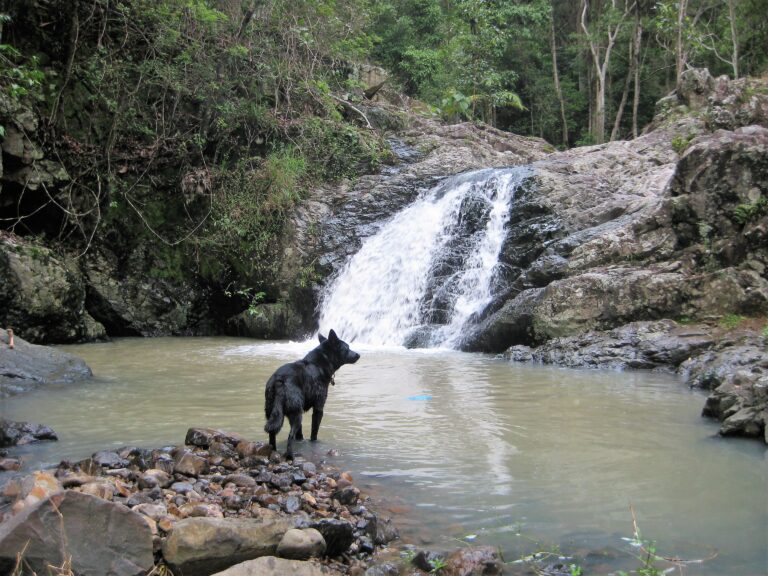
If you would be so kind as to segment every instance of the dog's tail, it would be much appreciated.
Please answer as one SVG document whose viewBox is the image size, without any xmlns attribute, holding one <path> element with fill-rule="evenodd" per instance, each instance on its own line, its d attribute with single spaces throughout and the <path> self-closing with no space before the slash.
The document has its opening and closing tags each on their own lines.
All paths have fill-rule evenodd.
<svg viewBox="0 0 768 576">
<path fill-rule="evenodd" d="M 274 381 L 269 383 L 267 388 L 268 392 L 265 406 L 265 410 L 267 421 L 264 427 L 265 432 L 270 433 L 278 433 L 282 427 L 284 419 L 283 406 L 284 387 L 282 381 Z"/>
</svg>

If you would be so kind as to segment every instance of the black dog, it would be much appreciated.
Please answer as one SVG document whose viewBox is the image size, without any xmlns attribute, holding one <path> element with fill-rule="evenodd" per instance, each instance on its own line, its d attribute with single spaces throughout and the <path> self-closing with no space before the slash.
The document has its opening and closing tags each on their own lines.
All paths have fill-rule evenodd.
<svg viewBox="0 0 768 576">
<path fill-rule="evenodd" d="M 276 450 L 276 436 L 282 427 L 285 416 L 289 419 L 290 426 L 286 454 L 287 458 L 293 458 L 293 440 L 303 440 L 302 427 L 302 412 L 313 409 L 312 419 L 311 440 L 316 441 L 329 386 L 332 382 L 334 373 L 344 364 L 353 364 L 360 358 L 359 354 L 351 350 L 348 344 L 339 339 L 332 329 L 327 339 L 319 334 L 320 345 L 308 353 L 302 360 L 281 366 L 270 378 L 266 385 L 265 394 L 265 411 L 267 422 L 264 429 L 269 435 L 270 446 Z"/>
</svg>

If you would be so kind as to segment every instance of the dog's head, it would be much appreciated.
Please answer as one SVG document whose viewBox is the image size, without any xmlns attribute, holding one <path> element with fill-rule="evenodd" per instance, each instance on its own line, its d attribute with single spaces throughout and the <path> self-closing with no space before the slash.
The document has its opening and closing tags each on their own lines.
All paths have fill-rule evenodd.
<svg viewBox="0 0 768 576">
<path fill-rule="evenodd" d="M 351 350 L 348 344 L 339 338 L 333 330 L 330 330 L 327 338 L 319 334 L 319 339 L 322 348 L 334 365 L 335 370 L 345 364 L 353 364 L 359 360 L 360 356 L 359 354 Z"/>
</svg>

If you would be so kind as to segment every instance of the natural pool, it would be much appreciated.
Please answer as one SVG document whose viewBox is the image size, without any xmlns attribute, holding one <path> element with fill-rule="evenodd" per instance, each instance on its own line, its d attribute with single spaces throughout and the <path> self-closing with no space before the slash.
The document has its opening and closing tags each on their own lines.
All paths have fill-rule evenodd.
<svg viewBox="0 0 768 576">
<path fill-rule="evenodd" d="M 686 568 L 685 574 L 746 575 L 768 574 L 768 462 L 764 445 L 754 441 L 719 439 L 716 424 L 700 417 L 703 395 L 690 391 L 669 373 L 582 371 L 512 364 L 489 356 L 437 350 L 410 351 L 397 348 L 361 348 L 362 358 L 356 365 L 342 367 L 330 392 L 318 444 L 299 443 L 299 452 L 323 458 L 331 447 L 341 453 L 329 460 L 352 472 L 358 485 L 392 511 L 405 540 L 437 549 L 453 548 L 468 535 L 473 542 L 501 547 L 507 562 L 539 548 L 557 546 L 565 553 L 601 550 L 591 561 L 598 574 L 638 566 L 625 539 L 633 537 L 631 503 L 644 537 L 656 541 L 660 553 L 688 558 L 718 557 Z M 264 440 L 263 385 L 278 365 L 301 357 L 314 343 L 268 343 L 232 338 L 161 338 L 157 339 L 121 339 L 108 343 L 63 347 L 87 360 L 96 375 L 92 381 L 38 391 L 1 401 L 0 417 L 42 422 L 56 429 L 61 441 L 25 448 L 26 469 L 85 458 L 98 449 L 131 445 L 150 447 L 181 443 L 189 426 L 219 427 Z M 282 450 L 288 431 L 285 427 L 278 439 Z"/>
</svg>

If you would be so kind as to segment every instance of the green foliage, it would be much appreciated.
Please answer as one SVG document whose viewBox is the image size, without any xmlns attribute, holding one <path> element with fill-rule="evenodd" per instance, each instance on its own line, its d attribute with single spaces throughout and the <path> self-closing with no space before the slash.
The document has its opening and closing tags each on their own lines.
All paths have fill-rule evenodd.
<svg viewBox="0 0 768 576">
<path fill-rule="evenodd" d="M 765 326 L 764 326 L 762 331 L 762 335 L 764 338 L 768 338 L 768 325 L 767 325 Z"/>
<path fill-rule="evenodd" d="M 231 284 L 224 289 L 224 295 L 230 298 L 237 297 L 245 300 L 248 304 L 246 311 L 248 315 L 252 316 L 258 313 L 258 305 L 266 298 L 266 293 L 262 291 L 256 291 L 251 287 L 242 288 L 234 290 L 231 289 Z"/>
<path fill-rule="evenodd" d="M 682 155 L 688 147 L 693 139 L 695 138 L 695 134 L 690 134 L 685 136 L 681 135 L 676 135 L 671 141 L 672 147 L 678 155 Z"/>
<path fill-rule="evenodd" d="M 352 125 L 336 120 L 310 117 L 297 127 L 297 145 L 307 162 L 308 172 L 312 177 L 332 181 L 350 177 L 360 173 L 376 171 L 388 154 L 388 146 L 374 134 L 360 130 Z"/>
<path fill-rule="evenodd" d="M 721 326 L 727 329 L 734 329 L 739 327 L 746 319 L 745 317 L 737 314 L 727 314 L 721 318 L 720 323 Z"/>
<path fill-rule="evenodd" d="M 756 201 L 749 204 L 741 204 L 735 207 L 732 214 L 733 219 L 739 224 L 744 225 L 764 215 L 768 214 L 768 197 L 762 196 Z"/>
<path fill-rule="evenodd" d="M 439 557 L 428 560 L 431 567 L 430 574 L 440 574 L 447 564 L 444 558 Z"/>
<path fill-rule="evenodd" d="M 29 97 L 33 100 L 39 100 L 43 98 L 42 89 L 46 74 L 41 70 L 39 57 L 35 55 L 26 57 L 16 48 L 10 44 L 0 42 L 0 88 L 10 97 L 12 104 L 18 104 L 22 99 Z M 2 38 L 2 30 L 5 25 L 11 23 L 12 19 L 10 15 L 5 13 L 0 13 L 0 38 Z"/>
</svg>

